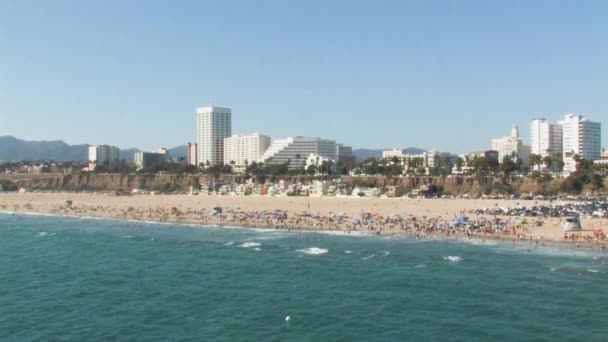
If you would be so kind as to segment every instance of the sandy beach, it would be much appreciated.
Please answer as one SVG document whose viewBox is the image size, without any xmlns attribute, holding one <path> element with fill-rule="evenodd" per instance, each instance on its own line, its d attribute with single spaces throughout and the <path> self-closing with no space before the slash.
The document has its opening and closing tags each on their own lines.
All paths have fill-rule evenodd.
<svg viewBox="0 0 608 342">
<path fill-rule="evenodd" d="M 408 235 L 418 237 L 437 236 L 447 238 L 472 237 L 462 229 L 447 229 L 447 224 L 464 214 L 474 221 L 495 221 L 493 216 L 472 214 L 473 209 L 500 207 L 531 206 L 537 204 L 550 204 L 539 201 L 450 199 L 419 199 L 307 197 L 259 197 L 168 195 L 144 195 L 124 196 L 90 193 L 2 193 L 0 197 L 0 210 L 5 212 L 53 214 L 57 215 L 99 217 L 161 222 L 223 225 L 283 229 L 339 231 L 346 233 L 367 233 L 381 235 Z M 484 230 L 475 232 L 476 237 L 486 239 L 547 241 L 547 243 L 564 240 L 561 218 L 530 218 L 498 216 L 504 224 L 499 227 L 487 223 Z M 570 237 L 567 241 L 603 243 L 593 239 L 593 230 L 602 229 L 608 231 L 608 219 L 582 219 L 584 231 L 575 233 L 575 238 Z M 215 207 L 222 208 L 222 215 L 212 215 Z M 364 222 L 353 224 L 358 219 Z M 72 201 L 68 207 L 65 201 Z"/>
</svg>

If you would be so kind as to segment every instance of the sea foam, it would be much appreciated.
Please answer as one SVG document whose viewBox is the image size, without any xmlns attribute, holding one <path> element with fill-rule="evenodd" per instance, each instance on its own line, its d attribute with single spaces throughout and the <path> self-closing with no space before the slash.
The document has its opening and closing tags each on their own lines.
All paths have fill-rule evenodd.
<svg viewBox="0 0 608 342">
<path fill-rule="evenodd" d="M 261 246 L 261 244 L 256 242 L 246 242 L 240 245 L 239 246 L 239 247 L 244 248 L 248 248 L 257 247 Z"/>
<path fill-rule="evenodd" d="M 442 258 L 445 260 L 449 260 L 451 262 L 460 262 L 462 260 L 461 257 L 457 256 L 447 256 Z"/>
<path fill-rule="evenodd" d="M 309 248 L 297 250 L 299 252 L 310 255 L 320 255 L 328 253 L 328 249 L 319 248 L 315 247 L 310 247 L 312 248 Z"/>
</svg>

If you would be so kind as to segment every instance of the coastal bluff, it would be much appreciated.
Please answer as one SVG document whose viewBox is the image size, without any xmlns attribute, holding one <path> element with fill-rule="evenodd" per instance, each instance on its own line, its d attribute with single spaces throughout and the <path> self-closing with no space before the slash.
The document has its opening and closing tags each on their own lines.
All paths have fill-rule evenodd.
<svg viewBox="0 0 608 342">
<path fill-rule="evenodd" d="M 178 192 L 187 192 L 192 184 L 198 183 L 203 184 L 214 182 L 225 184 L 238 184 L 245 183 L 249 178 L 243 175 L 225 175 L 213 176 L 209 175 L 175 174 L 99 174 L 90 173 L 62 174 L 42 173 L 40 174 L 6 174 L 0 175 L 0 179 L 8 180 L 23 188 L 32 190 L 101 191 L 121 191 L 128 192 L 134 189 L 157 190 L 163 189 Z M 530 178 L 514 177 L 506 181 L 498 177 L 447 177 L 413 176 L 396 177 L 366 176 L 355 177 L 351 176 L 342 176 L 341 181 L 347 188 L 362 187 L 375 187 L 385 190 L 389 187 L 395 187 L 407 192 L 424 188 L 431 188 L 441 193 L 450 195 L 505 194 L 511 193 L 518 194 L 558 194 L 560 190 L 560 185 L 563 179 L 554 179 L 548 182 L 539 182 Z M 282 179 L 286 184 L 307 183 L 314 179 L 329 180 L 329 177 L 289 176 L 263 177 L 250 179 L 254 182 L 259 183 L 278 182 Z"/>
</svg>

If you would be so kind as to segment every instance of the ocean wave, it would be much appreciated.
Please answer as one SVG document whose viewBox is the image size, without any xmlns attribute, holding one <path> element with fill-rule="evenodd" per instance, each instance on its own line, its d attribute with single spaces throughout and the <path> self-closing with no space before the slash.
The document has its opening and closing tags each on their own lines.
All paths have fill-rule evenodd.
<svg viewBox="0 0 608 342">
<path fill-rule="evenodd" d="M 232 241 L 225 243 L 224 246 L 230 246 L 234 245 L 234 242 Z"/>
<path fill-rule="evenodd" d="M 424 268 L 427 266 L 424 264 L 420 264 L 418 265 L 412 267 L 414 268 Z"/>
<path fill-rule="evenodd" d="M 352 251 L 348 250 L 344 252 L 347 254 L 351 254 L 354 252 Z"/>
<path fill-rule="evenodd" d="M 375 257 L 375 254 L 371 254 L 371 255 L 364 257 L 362 257 L 363 260 L 367 260 L 372 258 Z"/>
<path fill-rule="evenodd" d="M 309 248 L 297 250 L 299 252 L 310 255 L 320 255 L 328 253 L 328 249 L 319 248 L 315 247 L 310 247 L 312 248 Z"/>
<path fill-rule="evenodd" d="M 387 256 L 391 253 L 388 251 L 382 251 L 384 252 L 383 256 Z"/>
<path fill-rule="evenodd" d="M 38 238 L 39 237 L 43 237 L 47 235 L 49 233 L 45 232 L 41 232 L 37 233 Z"/>
<path fill-rule="evenodd" d="M 254 242 L 246 242 L 240 245 L 239 246 L 239 247 L 244 248 L 260 247 L 261 245 L 260 243 Z"/>
<path fill-rule="evenodd" d="M 449 260 L 450 262 L 454 262 L 456 263 L 461 261 L 462 259 L 461 257 L 457 256 L 444 256 L 443 259 L 445 260 Z"/>
</svg>

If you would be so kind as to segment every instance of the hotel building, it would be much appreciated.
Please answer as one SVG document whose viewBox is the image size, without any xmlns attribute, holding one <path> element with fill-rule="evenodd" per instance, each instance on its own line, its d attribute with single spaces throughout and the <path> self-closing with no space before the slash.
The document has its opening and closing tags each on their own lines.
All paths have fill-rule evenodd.
<svg viewBox="0 0 608 342">
<path fill-rule="evenodd" d="M 337 156 L 337 151 L 336 142 L 333 140 L 322 139 L 317 137 L 292 137 L 273 141 L 271 145 L 258 161 L 273 164 L 280 164 L 289 163 L 289 170 L 296 170 L 304 167 L 306 160 L 310 154 L 315 154 L 336 162 Z"/>
<path fill-rule="evenodd" d="M 103 166 L 107 167 L 112 166 L 118 163 L 119 159 L 119 153 L 120 151 L 118 147 L 106 145 L 90 145 L 88 151 L 89 169 L 92 170 L 97 166 Z"/>
<path fill-rule="evenodd" d="M 532 119 L 530 132 L 531 144 L 531 153 L 538 155 L 544 158 L 548 156 L 551 157 L 558 153 L 562 154 L 563 148 L 563 127 L 559 124 L 553 124 L 549 122 L 544 118 L 538 118 L 533 120 Z"/>
<path fill-rule="evenodd" d="M 563 150 L 564 172 L 569 173 L 576 171 L 576 164 L 573 158 L 574 155 L 578 155 L 582 159 L 593 161 L 601 159 L 601 126 L 600 122 L 594 122 L 587 119 L 580 115 L 570 114 L 566 114 L 564 120 L 558 122 L 563 128 Z"/>
<path fill-rule="evenodd" d="M 231 128 L 231 109 L 229 108 L 211 106 L 209 107 L 201 107 L 197 109 L 197 162 L 200 164 L 216 165 L 224 162 L 224 139 L 232 135 Z"/>
<path fill-rule="evenodd" d="M 514 125 L 511 132 L 511 135 L 503 138 L 492 139 L 492 150 L 498 151 L 498 159 L 499 163 L 503 162 L 505 156 L 510 156 L 514 153 L 522 162 L 523 166 L 528 166 L 529 164 L 531 149 L 529 145 L 524 145 L 519 135 L 519 131 L 517 125 Z"/>
<path fill-rule="evenodd" d="M 243 170 L 247 163 L 258 161 L 270 146 L 271 142 L 270 137 L 256 133 L 253 134 L 235 135 L 224 139 L 224 152 L 223 159 L 225 164 L 233 164 L 236 170 Z"/>
</svg>

